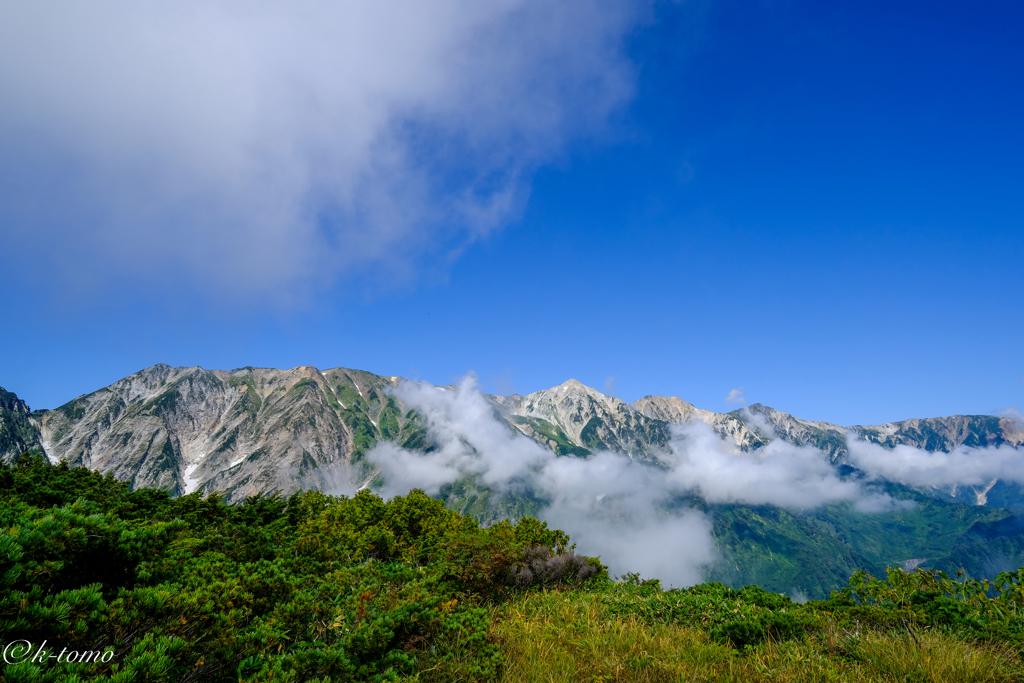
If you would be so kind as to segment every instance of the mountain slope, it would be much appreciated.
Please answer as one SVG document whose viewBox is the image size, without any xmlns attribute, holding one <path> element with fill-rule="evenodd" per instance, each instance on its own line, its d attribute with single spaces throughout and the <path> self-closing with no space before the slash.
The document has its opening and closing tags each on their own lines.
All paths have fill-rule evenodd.
<svg viewBox="0 0 1024 683">
<path fill-rule="evenodd" d="M 245 368 L 228 372 L 157 365 L 42 415 L 41 443 L 50 461 L 64 461 L 115 475 L 137 487 L 159 487 L 178 495 L 201 489 L 228 491 L 232 500 L 275 489 L 295 490 L 306 477 L 314 484 L 320 466 L 340 462 L 348 464 L 380 439 L 401 440 L 408 436 L 408 420 L 383 391 L 395 379 L 339 368 L 322 372 L 309 366 L 285 370 Z"/>
<path fill-rule="evenodd" d="M 912 419 L 880 425 L 844 427 L 824 422 L 809 422 L 758 403 L 729 414 L 758 429 L 763 434 L 799 445 L 812 445 L 827 453 L 834 463 L 843 464 L 849 459 L 846 438 L 847 433 L 890 449 L 902 445 L 932 451 L 950 452 L 958 447 L 1018 446 L 1024 443 L 1024 424 L 1012 418 L 981 415 Z M 940 489 L 942 493 L 970 504 L 986 505 L 991 496 L 997 506 L 1024 509 L 1024 488 L 1017 484 L 993 480 L 983 487 L 951 487 Z"/>
</svg>

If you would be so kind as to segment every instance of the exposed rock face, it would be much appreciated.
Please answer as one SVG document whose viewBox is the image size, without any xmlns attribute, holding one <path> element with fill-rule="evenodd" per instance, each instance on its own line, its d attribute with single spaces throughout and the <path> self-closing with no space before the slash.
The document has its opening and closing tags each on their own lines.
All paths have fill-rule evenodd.
<svg viewBox="0 0 1024 683">
<path fill-rule="evenodd" d="M 807 421 L 759 404 L 755 404 L 746 409 L 730 413 L 771 438 L 779 438 L 791 443 L 802 445 L 812 445 L 827 453 L 834 463 L 845 463 L 848 456 L 845 436 L 850 435 L 891 448 L 902 445 L 933 451 L 950 451 L 960 446 L 977 447 L 1006 445 L 1018 446 L 1024 443 L 1024 424 L 1011 418 L 991 416 L 957 416 L 922 419 L 911 419 L 882 425 L 845 427 L 825 422 Z M 982 487 L 950 487 L 942 492 L 965 503 L 1020 508 L 1024 503 L 1024 488 L 1017 484 L 994 480 Z"/>
<path fill-rule="evenodd" d="M 865 439 L 890 448 L 900 445 L 948 452 L 959 446 L 976 447 L 1008 445 L 1018 446 L 1024 443 L 1024 425 L 1018 420 L 1006 417 L 957 415 L 943 418 L 912 419 L 876 426 L 857 426 L 849 429 Z M 1024 488 L 1019 484 L 997 480 L 993 480 L 982 486 L 953 486 L 943 491 L 964 503 L 1024 509 Z"/>
<path fill-rule="evenodd" d="M 64 461 L 115 475 L 136 487 L 155 486 L 177 494 L 215 490 L 228 491 L 231 499 L 278 489 L 290 491 L 302 485 L 329 489 L 338 484 L 365 483 L 373 473 L 360 457 L 379 440 L 390 440 L 412 448 L 427 447 L 424 428 L 413 413 L 386 390 L 403 380 L 340 367 L 324 371 L 308 366 L 284 370 L 249 368 L 226 371 L 156 365 L 54 410 L 33 412 L 13 394 L 0 389 L 0 456 L 7 460 L 28 449 L 40 448 L 52 462 Z M 804 420 L 759 404 L 725 414 L 702 410 L 676 397 L 646 396 L 629 405 L 572 379 L 556 387 L 522 396 L 486 396 L 497 412 L 515 429 L 562 455 L 584 456 L 601 449 L 641 459 L 655 459 L 669 446 L 673 426 L 701 421 L 742 450 L 758 449 L 774 439 L 822 448 L 836 464 L 845 462 L 848 432 L 890 448 L 900 444 L 945 451 L 958 447 L 1024 443 L 1024 425 L 1010 418 L 971 416 L 907 420 L 878 426 L 848 427 Z M 944 492 L 970 503 L 1006 506 L 1024 503 L 1024 492 L 1019 485 L 993 482 L 983 487 L 954 489 Z"/>
</svg>

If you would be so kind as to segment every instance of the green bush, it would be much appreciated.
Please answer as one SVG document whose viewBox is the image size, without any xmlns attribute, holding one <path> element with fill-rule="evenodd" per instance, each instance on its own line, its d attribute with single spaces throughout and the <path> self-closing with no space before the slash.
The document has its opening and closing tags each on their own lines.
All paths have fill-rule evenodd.
<svg viewBox="0 0 1024 683">
<path fill-rule="evenodd" d="M 82 468 L 53 467 L 37 456 L 0 469 L 0 622 L 0 633 L 5 639 L 116 653 L 109 663 L 85 668 L 66 663 L 9 667 L 0 680 L 57 681 L 73 674 L 83 680 L 331 680 L 335 681 L 396 680 L 423 670 L 457 667 L 467 680 L 492 678 L 502 664 L 501 650 L 488 640 L 489 621 L 483 604 L 514 592 L 508 573 L 524 562 L 526 548 L 540 548 L 554 558 L 570 552 L 567 535 L 531 518 L 484 528 L 417 490 L 386 502 L 366 490 L 348 499 L 314 492 L 256 497 L 229 506 L 220 495 L 171 497 L 148 490 L 133 491 L 123 483 Z"/>
</svg>

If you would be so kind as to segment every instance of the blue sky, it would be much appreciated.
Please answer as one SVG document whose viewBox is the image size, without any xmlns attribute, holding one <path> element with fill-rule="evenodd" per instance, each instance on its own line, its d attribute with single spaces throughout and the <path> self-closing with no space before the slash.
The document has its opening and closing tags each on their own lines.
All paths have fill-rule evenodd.
<svg viewBox="0 0 1024 683">
<path fill-rule="evenodd" d="M 527 393 L 573 378 L 629 401 L 649 394 L 676 395 L 710 410 L 730 410 L 729 391 L 799 416 L 847 424 L 1024 408 L 1024 46 L 1024 8 L 1017 3 L 739 2 L 656 3 L 622 11 L 595 0 L 550 18 L 545 3 L 511 2 L 509 13 L 465 18 L 469 4 L 437 2 L 445 18 L 395 27 L 390 18 L 339 18 L 339 28 L 366 20 L 373 36 L 321 69 L 292 56 L 302 49 L 248 16 L 232 40 L 280 40 L 269 58 L 243 63 L 222 35 L 195 49 L 198 76 L 154 58 L 144 87 L 110 66 L 139 46 L 127 41 L 109 62 L 97 55 L 91 69 L 25 51 L 0 53 L 0 84 L 25 104 L 0 122 L 0 266 L 5 274 L 0 384 L 38 408 L 53 407 L 157 362 L 213 368 L 343 366 L 446 384 L 474 371 L 487 391 Z M 43 9 L 5 22 L 43 47 L 70 29 L 50 24 Z M 218 107 L 203 109 L 199 92 L 181 88 L 181 74 L 252 87 L 213 88 Z M 339 66 L 358 59 L 369 73 L 364 89 L 337 85 Z M 330 24 L 312 2 L 292 5 L 296 30 Z M 116 39 L 142 27 L 121 25 L 116 13 L 89 19 Z M 282 104 L 263 120 L 246 105 L 267 93 Z M 184 19 L 155 28 L 184 41 L 195 28 Z M 238 151 L 255 149 L 276 163 L 265 168 Z M 218 128 L 217 111 L 245 114 Z M 376 45 L 393 37 L 396 49 L 382 56 Z M 302 109 L 299 96 L 321 103 Z"/>
</svg>

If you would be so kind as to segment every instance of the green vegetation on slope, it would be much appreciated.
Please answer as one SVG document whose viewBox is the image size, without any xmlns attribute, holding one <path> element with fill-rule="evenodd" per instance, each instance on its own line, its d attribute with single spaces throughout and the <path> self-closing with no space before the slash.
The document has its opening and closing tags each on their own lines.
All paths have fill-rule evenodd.
<svg viewBox="0 0 1024 683">
<path fill-rule="evenodd" d="M 813 599 L 823 599 L 845 584 L 850 575 L 860 568 L 876 573 L 909 560 L 923 560 L 921 566 L 954 571 L 961 569 L 974 576 L 988 576 L 1024 564 L 1024 525 L 1009 510 L 964 504 L 952 499 L 941 500 L 898 485 L 890 485 L 884 490 L 905 504 L 890 511 L 863 513 L 847 502 L 800 511 L 770 505 L 708 504 L 695 495 L 671 500 L 670 507 L 700 509 L 712 519 L 712 532 L 720 557 L 709 569 L 708 578 L 736 588 L 753 583 L 777 593 L 800 594 Z M 440 488 L 439 495 L 448 508 L 470 516 L 483 524 L 541 514 L 546 503 L 536 492 L 499 493 L 468 476 Z M 1007 528 L 997 537 L 986 529 L 1001 525 Z M 1017 530 L 1003 523 L 1017 521 Z"/>
<path fill-rule="evenodd" d="M 1021 681 L 1024 644 L 1024 572 L 1003 573 L 992 583 L 950 580 L 938 572 L 890 570 L 883 581 L 861 571 L 828 600 L 799 605 L 784 596 L 752 586 L 736 590 L 718 583 L 664 591 L 658 582 L 630 575 L 621 584 L 610 580 L 596 561 L 573 554 L 567 535 L 529 517 L 484 527 L 417 491 L 387 502 L 364 490 L 351 499 L 314 492 L 252 498 L 230 506 L 218 495 L 171 498 L 163 490 L 139 489 L 82 468 L 49 465 L 42 457 L 23 457 L 0 472 L 0 637 L 61 650 L 112 654 L 105 662 L 23 661 L 5 666 L 0 682 L 152 681 L 676 681 L 680 680 Z"/>
<path fill-rule="evenodd" d="M 7 391 L 0 387 L 0 457 L 17 455 L 34 447 L 38 447 L 41 443 L 39 430 L 30 420 L 28 406 L 13 393 Z"/>
<path fill-rule="evenodd" d="M 874 600 L 863 593 L 839 596 L 827 602 L 800 605 L 752 586 L 736 592 L 718 584 L 707 584 L 686 590 L 663 591 L 652 583 L 602 584 L 585 590 L 532 592 L 493 609 L 493 633 L 503 644 L 506 660 L 501 679 L 504 683 L 527 681 L 634 681 L 638 682 L 701 681 L 914 681 L 944 683 L 1022 680 L 1020 611 L 1004 620 L 981 608 L 917 589 L 930 575 L 894 573 L 892 583 L 863 580 L 869 587 L 880 587 Z M 900 601 L 892 589 L 910 583 L 910 601 Z M 989 614 L 966 626 L 968 615 Z M 969 629 L 984 623 L 981 634 Z"/>
<path fill-rule="evenodd" d="M 1011 516 L 1010 511 L 940 500 L 894 485 L 887 490 L 895 497 L 909 500 L 912 506 L 884 512 L 860 513 L 849 503 L 835 504 L 804 511 L 793 511 L 773 506 L 707 505 L 696 499 L 687 502 L 705 509 L 713 518 L 713 533 L 723 559 L 712 568 L 712 578 L 734 586 L 755 583 L 776 592 L 800 591 L 811 598 L 824 599 L 857 569 L 880 573 L 888 566 L 914 559 L 925 560 L 923 565 L 954 571 L 961 568 L 980 575 L 995 574 L 986 569 L 998 566 L 982 560 L 960 541 L 975 524 L 997 522 Z M 957 567 L 952 567 L 948 558 L 955 548 L 962 549 L 956 555 Z M 1009 568 L 999 565 L 998 571 Z"/>
</svg>

